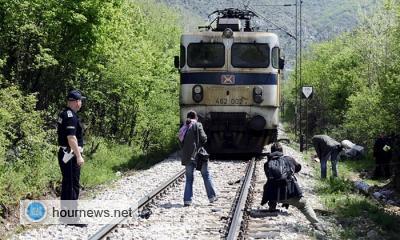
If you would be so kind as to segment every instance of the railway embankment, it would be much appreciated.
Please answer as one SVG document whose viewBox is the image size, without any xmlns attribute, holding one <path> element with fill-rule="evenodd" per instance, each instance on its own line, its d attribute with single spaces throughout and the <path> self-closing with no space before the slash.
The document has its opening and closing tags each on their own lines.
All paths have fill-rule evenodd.
<svg viewBox="0 0 400 240">
<path fill-rule="evenodd" d="M 314 181 L 313 191 L 315 192 L 323 206 L 322 211 L 317 209 L 322 218 L 327 218 L 332 223 L 330 231 L 338 232 L 337 239 L 397 239 L 400 233 L 397 227 L 400 222 L 400 202 L 399 194 L 395 191 L 390 179 L 372 179 L 372 174 L 374 167 L 374 163 L 372 158 L 366 156 L 357 160 L 341 159 L 339 162 L 339 177 L 322 180 L 319 178 L 320 170 L 319 163 L 315 158 L 315 152 L 311 145 L 303 154 L 306 165 L 310 166 Z M 292 141 L 290 145 L 296 149 L 300 149 L 298 143 Z M 328 162 L 328 174 L 330 167 L 330 162 Z"/>
<path fill-rule="evenodd" d="M 343 169 L 342 174 L 339 178 L 323 181 L 319 180 L 319 164 L 311 159 L 311 150 L 303 154 L 289 146 L 284 145 L 284 153 L 295 158 L 303 167 L 297 177 L 307 199 L 311 204 L 325 228 L 326 232 L 316 231 L 299 210 L 291 206 L 287 209 L 279 208 L 279 212 L 275 214 L 265 214 L 268 207 L 260 205 L 263 188 L 266 178 L 262 168 L 266 159 L 257 160 L 255 174 L 255 182 L 252 190 L 253 200 L 247 211 L 250 215 L 245 238 L 250 239 L 264 238 L 285 239 L 355 239 L 389 239 L 396 234 L 394 225 L 398 219 L 394 214 L 388 212 L 378 204 L 354 192 L 353 184 L 346 178 L 350 172 L 343 170 L 345 163 L 341 163 L 339 170 Z M 219 239 L 224 237 L 232 203 L 240 185 L 240 181 L 244 173 L 245 163 L 236 161 L 210 161 L 210 170 L 219 194 L 219 199 L 215 203 L 209 204 L 207 199 L 200 173 L 196 171 L 194 186 L 194 204 L 189 207 L 183 207 L 183 181 L 170 189 L 159 199 L 154 202 L 151 207 L 151 213 L 148 217 L 130 219 L 107 236 L 113 239 L 123 239 L 127 238 L 148 239 L 162 238 L 179 239 Z M 86 194 L 86 198 L 104 200 L 127 198 L 135 202 L 150 192 L 163 182 L 183 168 L 177 156 L 173 154 L 163 161 L 146 170 L 138 171 L 115 182 L 110 186 L 106 186 L 95 193 Z M 61 225 L 51 225 L 29 228 L 19 234 L 12 236 L 11 239 L 87 239 L 103 226 L 99 225 L 89 225 L 83 228 Z M 264 150 L 269 152 L 269 145 Z"/>
</svg>

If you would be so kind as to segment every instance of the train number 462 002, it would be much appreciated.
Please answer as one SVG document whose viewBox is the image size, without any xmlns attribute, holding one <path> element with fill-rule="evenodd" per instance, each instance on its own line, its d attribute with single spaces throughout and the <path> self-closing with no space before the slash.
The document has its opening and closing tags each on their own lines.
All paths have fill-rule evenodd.
<svg viewBox="0 0 400 240">
<path fill-rule="evenodd" d="M 217 98 L 216 100 L 216 104 L 223 105 L 242 105 L 247 104 L 244 97 L 240 97 L 242 98 Z"/>
</svg>

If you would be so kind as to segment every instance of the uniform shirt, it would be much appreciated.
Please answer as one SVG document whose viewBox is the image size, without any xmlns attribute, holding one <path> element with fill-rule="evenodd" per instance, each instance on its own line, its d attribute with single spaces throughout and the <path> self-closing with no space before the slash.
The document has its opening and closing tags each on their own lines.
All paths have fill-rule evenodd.
<svg viewBox="0 0 400 240">
<path fill-rule="evenodd" d="M 84 147 L 83 146 L 83 129 L 80 122 L 78 115 L 71 109 L 67 107 L 67 108 L 62 111 L 59 115 L 58 120 L 57 135 L 58 133 L 58 143 L 60 146 L 69 147 L 67 136 L 73 135 L 76 136 L 78 142 L 78 146 Z"/>
</svg>

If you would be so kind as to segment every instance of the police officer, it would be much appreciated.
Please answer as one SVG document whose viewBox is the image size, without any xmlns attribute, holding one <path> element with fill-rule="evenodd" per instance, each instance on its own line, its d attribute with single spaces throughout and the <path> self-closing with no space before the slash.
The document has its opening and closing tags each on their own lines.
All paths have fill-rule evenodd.
<svg viewBox="0 0 400 240">
<path fill-rule="evenodd" d="M 82 100 L 86 98 L 77 90 L 71 90 L 67 96 L 67 107 L 59 114 L 57 131 L 58 137 L 58 143 L 60 147 L 58 154 L 58 159 L 62 175 L 62 179 L 61 200 L 77 200 L 79 196 L 79 191 L 80 169 L 84 162 L 82 155 L 83 147 L 83 129 L 77 113 L 80 109 L 82 105 Z"/>
</svg>

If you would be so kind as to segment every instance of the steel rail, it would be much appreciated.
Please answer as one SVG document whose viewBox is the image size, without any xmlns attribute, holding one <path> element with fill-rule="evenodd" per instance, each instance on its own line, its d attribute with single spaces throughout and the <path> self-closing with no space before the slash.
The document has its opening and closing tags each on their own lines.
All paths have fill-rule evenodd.
<svg viewBox="0 0 400 240">
<path fill-rule="evenodd" d="M 228 240 L 233 240 L 237 239 L 239 234 L 243 216 L 243 212 L 245 211 L 245 207 L 248 196 L 252 178 L 255 171 L 255 158 L 252 158 L 248 165 L 246 170 L 246 174 L 243 182 L 241 186 L 239 198 L 238 196 L 237 200 L 235 210 L 230 224 L 228 234 L 226 238 Z"/>
<path fill-rule="evenodd" d="M 161 193 L 172 184 L 175 182 L 185 174 L 185 169 L 183 169 L 173 177 L 162 184 L 150 193 L 141 199 L 139 200 L 138 204 L 129 209 L 131 209 L 134 211 L 138 210 L 142 208 L 152 201 L 155 197 Z M 88 239 L 91 240 L 99 240 L 103 238 L 110 232 L 125 220 L 128 218 L 126 217 L 122 217 L 115 220 L 104 226 Z"/>
</svg>

